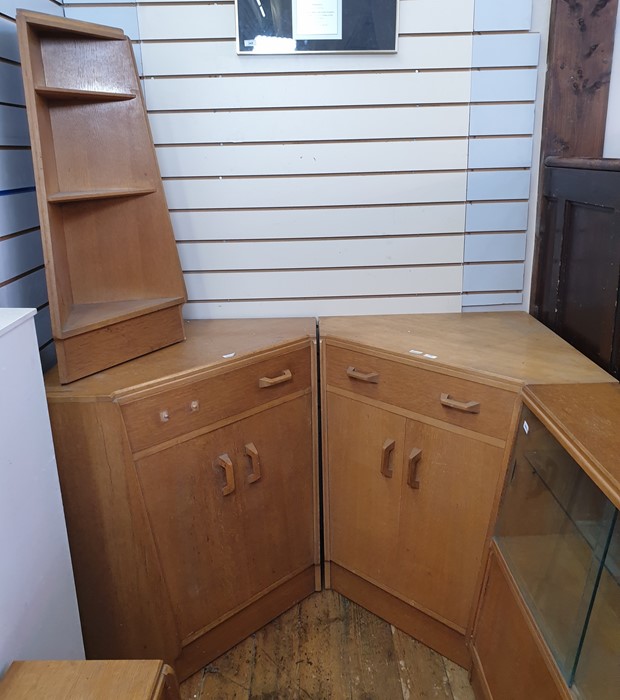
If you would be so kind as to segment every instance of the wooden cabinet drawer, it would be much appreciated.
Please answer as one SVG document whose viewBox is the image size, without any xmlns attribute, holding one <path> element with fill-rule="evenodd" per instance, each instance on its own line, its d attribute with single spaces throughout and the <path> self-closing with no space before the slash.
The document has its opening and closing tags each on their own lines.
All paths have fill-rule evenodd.
<svg viewBox="0 0 620 700">
<path fill-rule="evenodd" d="M 516 396 L 513 392 L 404 364 L 333 346 L 328 346 L 326 356 L 326 372 L 327 388 L 335 387 L 423 415 L 504 440 L 507 436 Z M 470 401 L 477 405 L 468 407 Z"/>
<path fill-rule="evenodd" d="M 310 348 L 307 347 L 222 373 L 202 379 L 198 378 L 194 383 L 173 387 L 160 393 L 124 403 L 121 407 L 132 450 L 136 452 L 246 411 L 258 406 L 310 387 L 311 381 Z"/>
</svg>

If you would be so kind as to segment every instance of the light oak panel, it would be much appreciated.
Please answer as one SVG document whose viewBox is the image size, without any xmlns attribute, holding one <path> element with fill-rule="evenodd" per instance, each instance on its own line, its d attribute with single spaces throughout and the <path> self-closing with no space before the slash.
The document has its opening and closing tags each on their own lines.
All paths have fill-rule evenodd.
<svg viewBox="0 0 620 700">
<path fill-rule="evenodd" d="M 284 399 L 290 395 L 309 390 L 311 382 L 308 350 L 304 349 L 288 354 L 280 354 L 276 357 L 227 373 L 195 380 L 190 387 L 184 385 L 161 389 L 154 396 L 142 397 L 124 404 L 122 410 L 132 451 L 137 452 L 153 445 L 159 444 L 267 403 Z M 260 379 L 276 379 L 284 377 L 288 372 L 291 378 L 271 386 L 260 386 Z M 167 414 L 162 421 L 162 412 Z"/>
<path fill-rule="evenodd" d="M 328 389 L 339 389 L 373 401 L 400 407 L 412 412 L 454 425 L 473 432 L 492 436 L 501 441 L 505 441 L 515 403 L 514 393 L 455 377 L 429 372 L 421 368 L 381 358 L 328 344 L 326 355 L 326 373 L 324 379 Z M 440 396 L 445 393 L 462 404 L 473 402 L 478 403 L 478 412 L 467 412 L 443 405 Z M 362 374 L 377 374 L 375 382 L 365 382 L 350 376 L 348 369 L 352 367 Z M 420 355 L 409 354 L 412 359 L 419 359 L 424 351 L 430 354 L 434 350 L 419 346 L 412 337 L 411 348 Z"/>
<path fill-rule="evenodd" d="M 246 606 L 270 588 L 313 564 L 312 528 L 308 526 L 313 520 L 310 410 L 312 401 L 308 396 L 164 451 L 138 462 L 137 469 L 181 637 L 185 646 L 201 632 Z M 225 452 L 234 466 L 235 491 L 225 495 L 222 488 L 227 484 L 217 459 Z M 256 447 L 261 463 L 261 479 L 252 483 L 248 481 L 252 466 L 244 452 L 244 446 L 251 443 Z M 170 526 L 170 494 L 174 494 L 175 524 Z M 291 465 L 289 452 L 283 453 L 280 446 L 287 443 L 296 456 Z"/>
<path fill-rule="evenodd" d="M 437 356 L 435 360 L 423 358 L 419 361 L 426 365 L 440 365 L 451 370 L 466 369 L 469 374 L 486 377 L 486 381 L 499 378 L 504 383 L 555 384 L 580 383 L 609 383 L 613 378 L 525 312 L 496 313 L 491 312 L 482 314 L 428 314 L 415 317 L 397 316 L 368 316 L 363 319 L 342 317 L 321 319 L 322 337 L 372 348 L 379 347 L 392 354 L 412 360 L 409 351 L 413 347 Z"/>
<path fill-rule="evenodd" d="M 510 584 L 504 569 L 497 561 L 498 556 L 494 550 L 489 562 L 483 604 L 479 613 L 473 638 L 474 667 L 477 675 L 490 693 L 490 698 L 506 700 L 522 700 L 525 696 L 544 700 L 567 700 L 570 696 L 568 692 L 560 692 L 559 685 L 547 667 L 541 648 L 541 640 L 535 633 L 532 623 L 524 611 L 523 604 L 518 601 L 514 586 Z M 505 633 L 509 628 L 510 634 Z"/>
<path fill-rule="evenodd" d="M 406 451 L 422 450 L 415 473 L 419 488 L 412 488 L 409 483 L 410 475 L 404 467 L 399 480 L 402 494 L 398 543 L 399 557 L 391 578 L 393 588 L 433 613 L 465 630 L 477 598 L 478 580 L 483 562 L 489 523 L 498 486 L 503 475 L 502 465 L 503 449 L 415 421 L 407 421 Z M 506 404 L 512 409 L 514 398 Z M 504 425 L 504 436 L 509 432 Z"/>
<path fill-rule="evenodd" d="M 23 700 L 34 697 L 44 697 L 48 700 L 79 700 L 83 698 L 106 697 L 122 697 L 128 700 L 179 700 L 179 689 L 173 670 L 158 660 L 146 661 L 141 660 L 87 661 L 15 661 L 0 684 L 0 697 L 4 699 Z"/>
</svg>

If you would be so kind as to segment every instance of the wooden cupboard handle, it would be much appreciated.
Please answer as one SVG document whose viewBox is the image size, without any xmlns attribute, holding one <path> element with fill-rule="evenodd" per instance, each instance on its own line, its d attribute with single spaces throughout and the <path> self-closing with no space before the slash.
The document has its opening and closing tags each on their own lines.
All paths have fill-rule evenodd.
<svg viewBox="0 0 620 700">
<path fill-rule="evenodd" d="M 281 374 L 277 376 L 272 378 L 268 377 L 261 377 L 259 380 L 259 388 L 265 388 L 284 383 L 290 381 L 292 378 L 292 373 L 289 369 L 285 369 Z"/>
<path fill-rule="evenodd" d="M 408 459 L 408 475 L 407 484 L 413 489 L 420 489 L 420 483 L 417 477 L 418 466 L 422 456 L 422 449 L 414 448 L 411 452 Z"/>
<path fill-rule="evenodd" d="M 449 394 L 443 392 L 440 396 L 440 400 L 441 404 L 447 407 L 469 413 L 480 413 L 480 403 L 476 401 L 462 402 L 451 398 Z"/>
<path fill-rule="evenodd" d="M 222 490 L 222 494 L 225 496 L 229 495 L 235 491 L 235 481 L 233 464 L 228 454 L 224 453 L 218 457 L 218 466 L 224 469 L 225 473 L 226 483 Z"/>
<path fill-rule="evenodd" d="M 359 370 L 352 366 L 349 366 L 346 371 L 347 375 L 351 378 L 357 380 L 369 383 L 378 383 L 379 379 L 379 373 L 373 371 L 365 373 Z"/>
<path fill-rule="evenodd" d="M 261 466 L 258 451 L 254 443 L 249 443 L 245 445 L 245 453 L 249 458 L 252 470 L 246 481 L 251 484 L 261 479 Z"/>
<path fill-rule="evenodd" d="M 387 439 L 384 443 L 382 448 L 381 469 L 381 473 L 384 477 L 388 478 L 392 478 L 393 474 L 391 463 L 391 457 L 393 452 L 395 448 L 395 440 L 391 439 Z"/>
</svg>

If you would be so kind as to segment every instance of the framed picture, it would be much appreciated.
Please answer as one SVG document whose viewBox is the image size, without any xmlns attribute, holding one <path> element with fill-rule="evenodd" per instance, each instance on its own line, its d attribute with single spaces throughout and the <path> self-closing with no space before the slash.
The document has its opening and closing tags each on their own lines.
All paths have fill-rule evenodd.
<svg viewBox="0 0 620 700">
<path fill-rule="evenodd" d="M 311 53 L 363 52 L 397 52 L 397 34 L 398 0 L 236 0 L 237 53 L 241 55 Z"/>
</svg>

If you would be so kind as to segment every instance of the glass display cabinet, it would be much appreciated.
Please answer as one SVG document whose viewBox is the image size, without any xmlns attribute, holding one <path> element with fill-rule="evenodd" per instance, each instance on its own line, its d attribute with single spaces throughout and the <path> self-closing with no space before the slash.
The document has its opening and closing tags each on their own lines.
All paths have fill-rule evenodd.
<svg viewBox="0 0 620 700">
<path fill-rule="evenodd" d="M 585 700 L 610 700 L 620 695 L 620 529 L 616 504 L 608 497 L 609 490 L 600 488 L 601 481 L 595 472 L 583 470 L 594 461 L 581 455 L 582 445 L 573 444 L 566 433 L 551 432 L 531 407 L 524 405 L 518 429 L 512 467 L 509 473 L 495 533 L 495 542 L 516 584 L 521 595 L 568 686 L 576 696 Z M 606 434 L 606 419 L 590 415 L 583 422 L 584 428 L 589 421 L 599 428 L 599 435 L 593 435 L 592 440 L 599 440 Z M 620 413 L 616 413 L 616 431 L 620 424 Z"/>
</svg>

